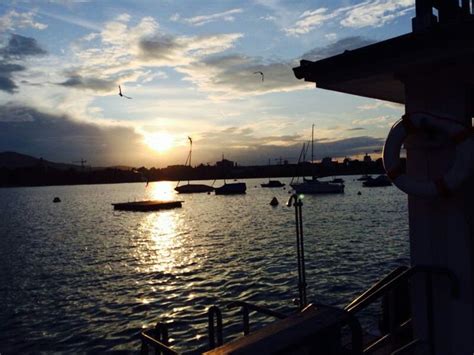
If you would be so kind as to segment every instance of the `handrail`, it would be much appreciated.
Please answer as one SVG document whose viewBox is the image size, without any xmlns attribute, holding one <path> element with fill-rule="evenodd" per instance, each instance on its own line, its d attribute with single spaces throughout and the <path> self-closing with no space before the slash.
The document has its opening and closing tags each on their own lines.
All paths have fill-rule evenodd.
<svg viewBox="0 0 474 355">
<path fill-rule="evenodd" d="M 352 307 L 361 302 L 371 295 L 371 294 L 379 289 L 388 282 L 394 279 L 402 273 L 402 272 L 407 270 L 409 268 L 406 266 L 399 266 L 388 274 L 385 277 L 378 281 L 376 283 L 363 293 L 353 300 L 347 305 L 343 308 L 346 310 Z"/>
<path fill-rule="evenodd" d="M 442 267 L 423 265 L 416 265 L 406 270 L 385 284 L 381 286 L 371 293 L 367 295 L 357 303 L 352 302 L 344 309 L 351 313 L 354 313 L 364 308 L 375 300 L 395 287 L 402 282 L 407 280 L 417 273 L 438 274 L 442 274 L 448 276 L 452 284 L 451 293 L 454 298 L 459 297 L 459 283 L 457 278 L 451 270 Z"/>
<path fill-rule="evenodd" d="M 218 307 L 214 305 L 208 309 L 208 325 L 209 345 L 210 349 L 214 349 L 216 346 L 221 346 L 223 343 L 222 315 L 222 313 Z M 214 319 L 216 319 L 216 324 L 214 324 Z"/>
<path fill-rule="evenodd" d="M 140 333 L 140 337 L 142 341 L 141 355 L 142 354 L 148 354 L 148 345 L 152 346 L 155 350 L 157 354 L 172 355 L 178 355 L 178 353 L 161 342 L 149 335 L 145 331 Z"/>
<path fill-rule="evenodd" d="M 352 314 L 353 314 L 364 308 L 380 297 L 390 292 L 397 286 L 403 282 L 405 282 L 413 276 L 419 273 L 426 273 L 426 282 L 425 284 L 427 300 L 426 300 L 428 331 L 428 344 L 431 354 L 433 354 L 434 345 L 433 343 L 435 335 L 432 319 L 433 317 L 433 293 L 432 280 L 433 274 L 437 274 L 447 276 L 451 283 L 451 294 L 453 298 L 459 298 L 459 281 L 452 271 L 443 267 L 424 265 L 416 265 L 402 272 L 397 276 L 389 278 L 384 278 L 386 283 L 377 283 L 377 287 L 373 287 L 355 300 L 345 307 L 345 310 Z"/>
<path fill-rule="evenodd" d="M 233 301 L 227 305 L 228 310 L 230 308 L 241 307 L 242 311 L 243 319 L 243 334 L 247 336 L 250 332 L 249 315 L 249 311 L 255 311 L 262 314 L 280 319 L 283 319 L 287 317 L 285 314 L 271 310 L 267 308 L 248 303 L 244 301 Z"/>
</svg>

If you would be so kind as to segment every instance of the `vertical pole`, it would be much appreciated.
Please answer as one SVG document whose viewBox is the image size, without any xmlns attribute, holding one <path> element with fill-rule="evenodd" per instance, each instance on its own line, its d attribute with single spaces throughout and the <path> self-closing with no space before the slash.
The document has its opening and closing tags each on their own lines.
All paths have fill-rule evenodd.
<svg viewBox="0 0 474 355">
<path fill-rule="evenodd" d="M 294 206 L 295 210 L 295 215 L 296 237 L 297 257 L 298 279 L 298 284 L 299 302 L 298 304 L 300 309 L 302 309 L 303 297 L 301 286 L 301 260 L 300 239 L 300 229 L 299 218 L 298 205 L 297 207 L 298 202 L 298 198 L 295 194 L 295 202 Z"/>
<path fill-rule="evenodd" d="M 300 251 L 301 259 L 300 263 L 301 267 L 301 276 L 300 285 L 302 297 L 301 300 L 301 308 L 305 308 L 307 304 L 306 291 L 305 268 L 304 244 L 303 233 L 302 212 L 302 208 L 303 204 L 300 198 L 296 204 L 299 211 L 299 223 L 300 235 L 299 239 L 300 245 Z"/>
</svg>

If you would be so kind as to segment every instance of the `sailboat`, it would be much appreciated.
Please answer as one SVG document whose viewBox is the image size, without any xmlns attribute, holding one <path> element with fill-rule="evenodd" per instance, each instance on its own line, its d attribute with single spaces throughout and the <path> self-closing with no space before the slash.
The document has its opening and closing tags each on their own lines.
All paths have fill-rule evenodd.
<svg viewBox="0 0 474 355">
<path fill-rule="evenodd" d="M 260 184 L 262 188 L 280 188 L 285 186 L 285 184 L 280 182 L 279 180 L 271 180 L 269 176 L 269 178 L 268 183 L 264 183 Z M 271 160 L 269 158 L 268 162 L 268 166 L 272 165 L 271 164 Z M 280 159 L 280 166 L 281 164 L 281 157 Z"/>
<path fill-rule="evenodd" d="M 294 190 L 297 194 L 313 194 L 336 193 L 344 193 L 344 184 L 339 183 L 335 183 L 324 181 L 319 181 L 313 172 L 312 178 L 310 179 L 303 178 L 303 182 L 298 182 L 298 177 L 296 182 L 293 182 L 295 178 L 294 177 L 290 183 L 290 185 Z M 314 123 L 312 126 L 311 151 L 311 163 L 313 166 L 314 156 Z M 305 151 L 305 148 L 303 144 L 303 149 L 300 155 L 300 160 L 303 155 Z"/>
<path fill-rule="evenodd" d="M 179 186 L 180 182 L 179 180 L 175 189 L 178 193 L 204 193 L 213 191 L 215 189 L 211 186 L 210 186 L 203 184 L 190 184 L 190 182 L 188 179 L 188 184 Z M 188 136 L 188 138 L 190 145 L 190 149 L 186 160 L 185 165 L 191 167 L 192 149 L 192 138 Z"/>
<path fill-rule="evenodd" d="M 244 183 L 226 183 L 224 180 L 224 185 L 220 186 L 222 187 L 215 188 L 215 194 L 218 195 L 228 195 L 241 194 L 245 194 L 246 192 L 246 184 Z"/>
</svg>

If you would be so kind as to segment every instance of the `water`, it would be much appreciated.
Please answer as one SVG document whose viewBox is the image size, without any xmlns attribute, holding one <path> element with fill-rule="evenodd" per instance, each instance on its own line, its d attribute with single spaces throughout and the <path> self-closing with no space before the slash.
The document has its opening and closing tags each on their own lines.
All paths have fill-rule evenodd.
<svg viewBox="0 0 474 355">
<path fill-rule="evenodd" d="M 181 209 L 146 213 L 114 212 L 110 203 L 147 199 L 171 199 L 176 197 L 171 182 L 126 184 L 0 189 L 0 352 L 60 351 L 64 352 L 121 350 L 138 351 L 140 343 L 137 336 L 141 329 L 153 326 L 158 320 L 170 322 L 172 343 L 178 351 L 205 344 L 207 324 L 206 308 L 213 304 L 222 305 L 237 299 L 262 304 L 287 313 L 295 309 L 291 300 L 297 296 L 294 221 L 294 209 L 283 206 L 289 196 L 286 189 L 262 189 L 259 185 L 264 179 L 247 180 L 247 194 L 239 196 L 220 196 L 200 194 L 178 196 L 184 203 Z M 365 189 L 349 175 L 346 179 L 346 193 L 342 195 L 305 196 L 303 210 L 307 267 L 308 297 L 310 301 L 342 306 L 396 266 L 409 262 L 406 196 L 394 187 Z M 241 329 L 240 317 L 224 308 L 225 339 L 236 335 Z M 275 195 L 281 204 L 275 209 L 268 204 Z M 253 318 L 253 329 L 267 319 Z M 60 196 L 62 203 L 52 203 L 54 196 Z"/>
</svg>

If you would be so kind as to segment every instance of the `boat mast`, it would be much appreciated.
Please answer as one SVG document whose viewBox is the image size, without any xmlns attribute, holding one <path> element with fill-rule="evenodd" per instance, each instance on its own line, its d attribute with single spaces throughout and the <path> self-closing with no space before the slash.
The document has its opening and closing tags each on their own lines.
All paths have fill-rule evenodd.
<svg viewBox="0 0 474 355">
<path fill-rule="evenodd" d="M 311 162 L 313 165 L 314 157 L 314 124 L 312 124 L 312 131 L 311 148 Z"/>
<path fill-rule="evenodd" d="M 191 164 L 192 150 L 192 138 L 188 136 L 188 137 L 190 144 L 189 158 L 189 165 L 191 168 Z M 189 174 L 188 176 L 188 186 L 190 182 L 189 179 Z"/>
</svg>

